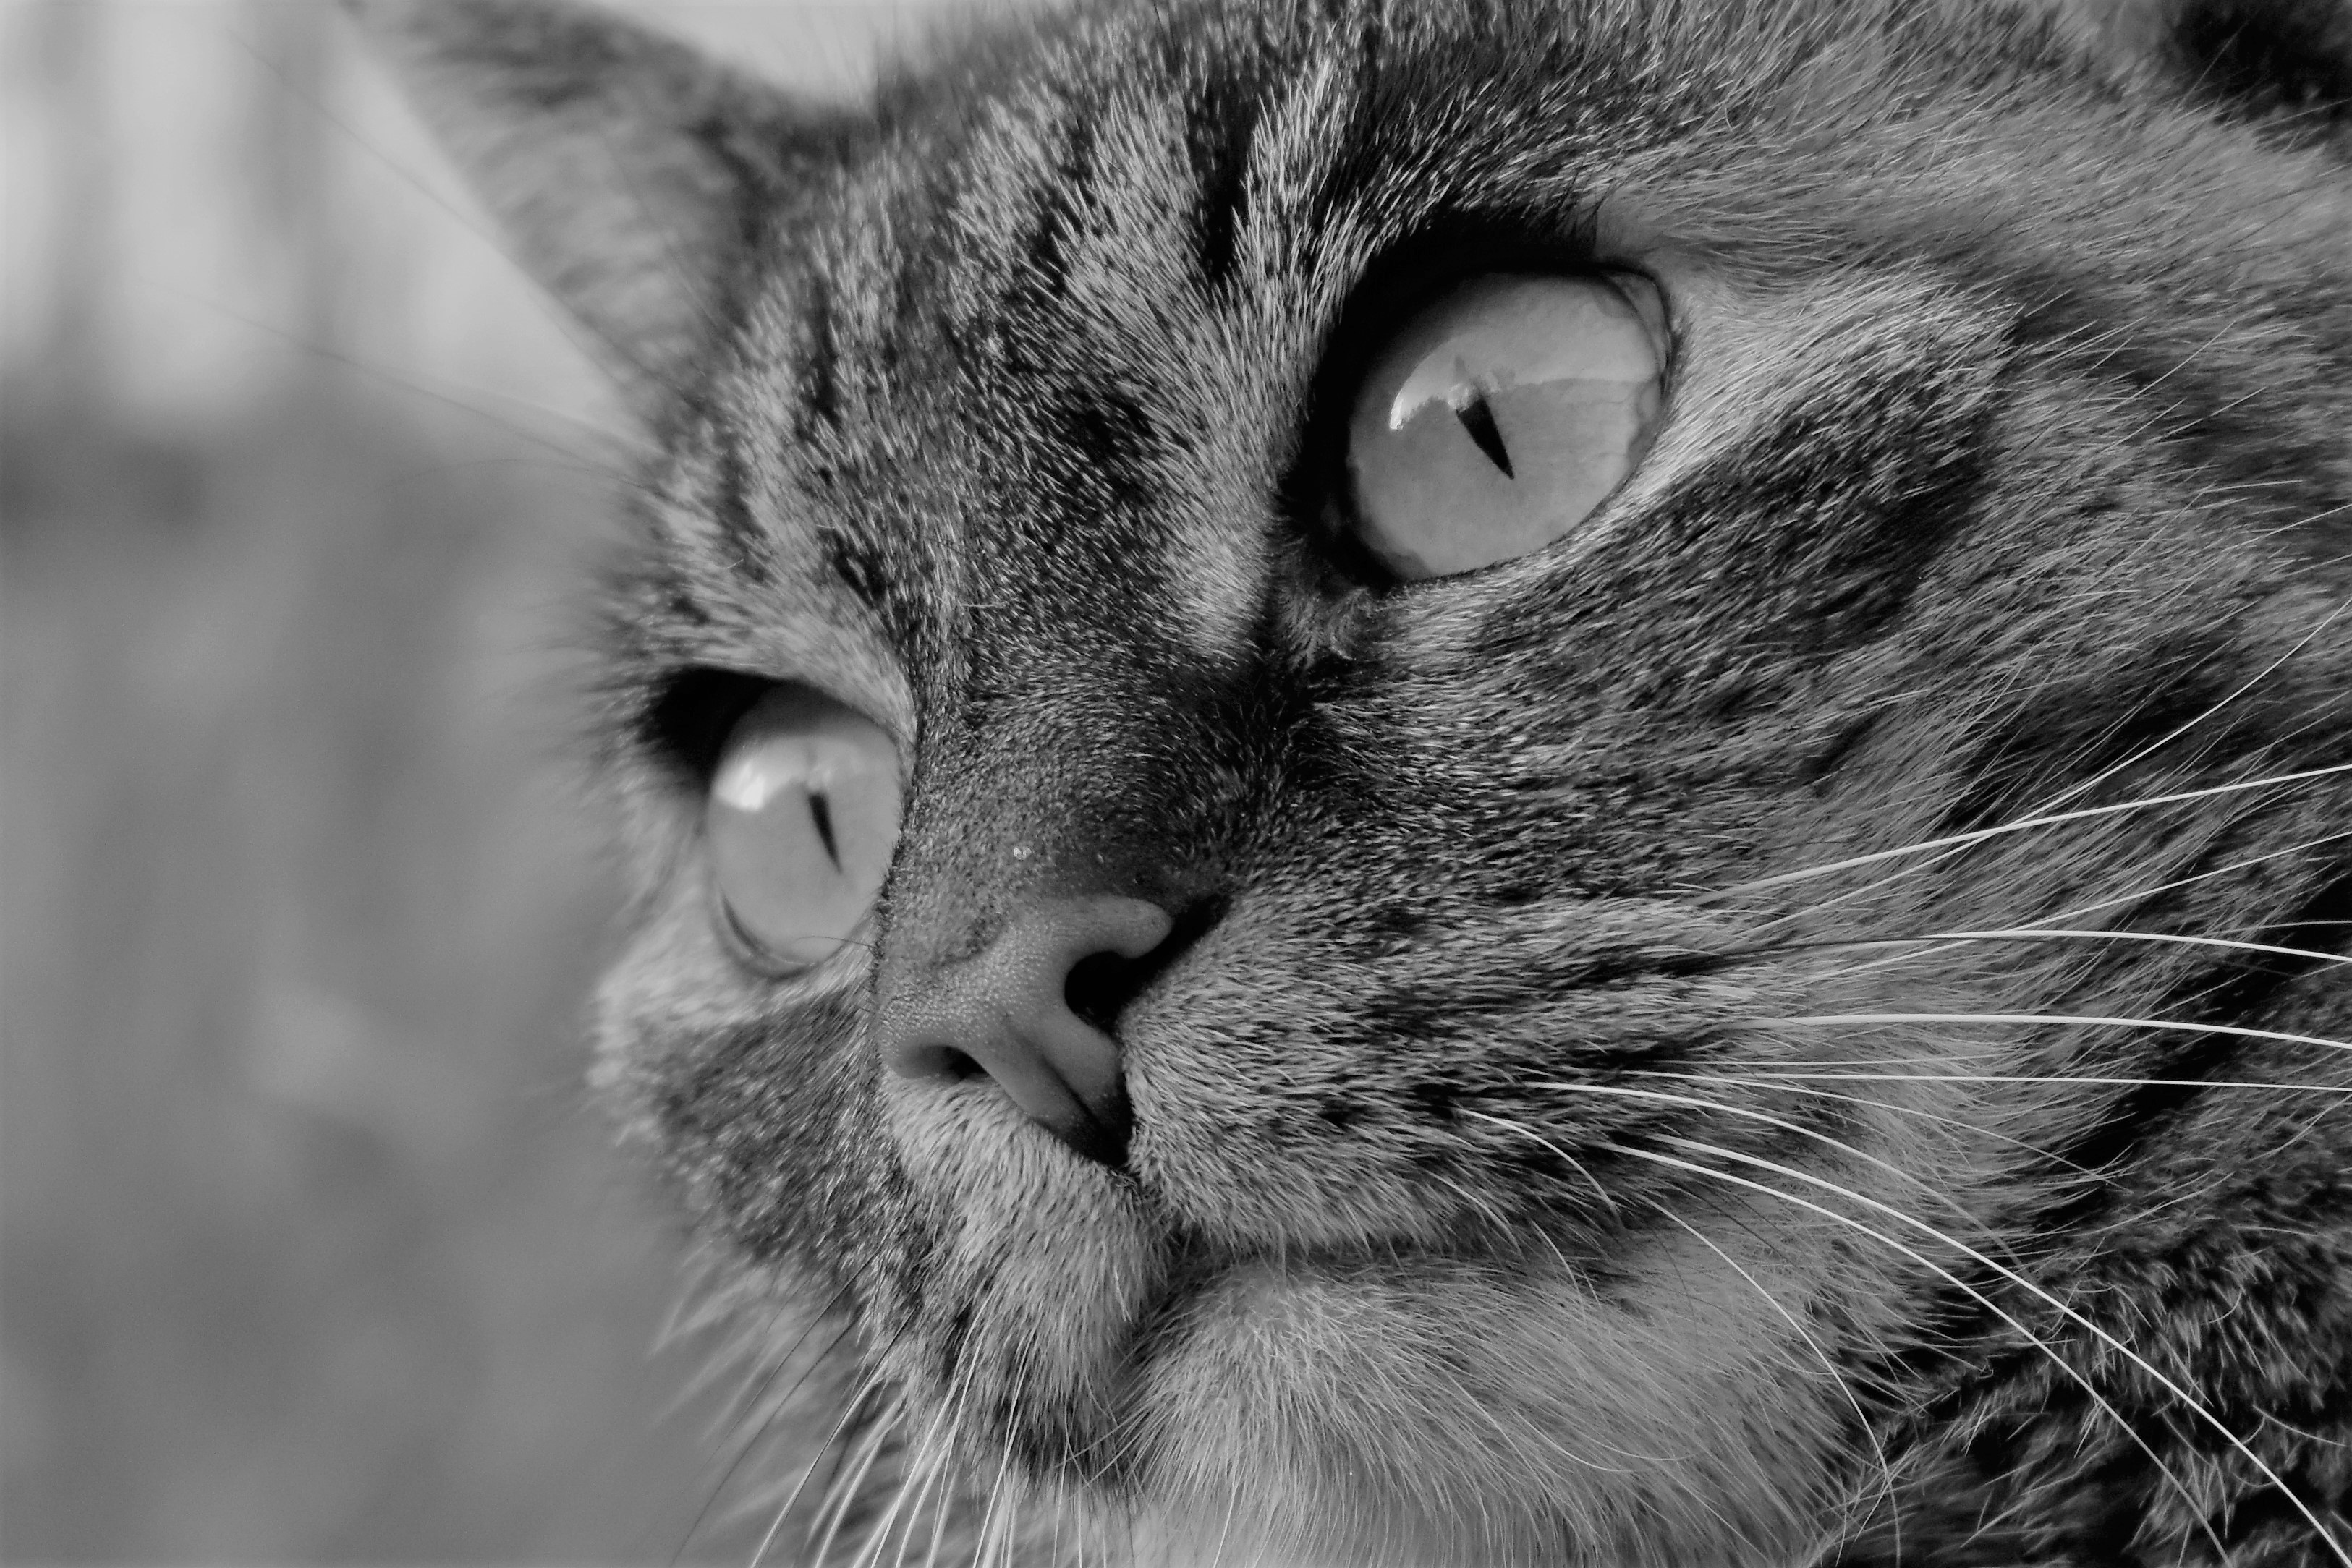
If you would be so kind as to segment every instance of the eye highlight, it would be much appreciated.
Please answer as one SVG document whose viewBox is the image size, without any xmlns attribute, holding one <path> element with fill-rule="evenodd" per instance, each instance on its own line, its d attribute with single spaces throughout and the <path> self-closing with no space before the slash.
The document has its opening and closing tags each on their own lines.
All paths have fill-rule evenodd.
<svg viewBox="0 0 2352 1568">
<path fill-rule="evenodd" d="M 885 878 L 898 833 L 900 803 L 897 751 L 887 732 L 859 714 L 805 688 L 786 685 L 761 698 L 732 727 L 713 774 L 705 807 L 706 837 L 718 895 L 735 928 L 764 956 L 791 969 L 812 967 L 838 952 L 864 923 Z"/>
<path fill-rule="evenodd" d="M 1374 356 L 1354 396 L 1347 433 L 1347 463 L 1357 537 L 1399 579 L 1425 579 L 1465 571 L 1533 552 L 1569 534 L 1618 486 L 1647 449 L 1661 406 L 1665 334 L 1664 308 L 1654 286 L 1643 278 L 1493 274 L 1467 281 L 1411 318 Z"/>
</svg>

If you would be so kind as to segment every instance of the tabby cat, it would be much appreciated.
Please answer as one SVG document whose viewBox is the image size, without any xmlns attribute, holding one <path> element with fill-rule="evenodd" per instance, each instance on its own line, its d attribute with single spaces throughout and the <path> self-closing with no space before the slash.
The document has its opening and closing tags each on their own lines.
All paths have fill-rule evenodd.
<svg viewBox="0 0 2352 1568">
<path fill-rule="evenodd" d="M 600 996 L 600 1082 L 677 1182 L 769 1375 L 794 1362 L 781 1301 L 839 1347 L 793 1411 L 828 1456 L 778 1485 L 769 1557 L 807 1563 L 1741 1564 L 2352 1563 L 2352 9 L 2284 0 L 2018 5 L 1832 0 L 1151 0 L 965 27 L 848 107 L 801 102 L 627 22 L 542 0 L 355 0 L 526 264 L 604 348 L 655 447 L 601 620 L 594 747 L 642 890 L 630 942 Z"/>
</svg>

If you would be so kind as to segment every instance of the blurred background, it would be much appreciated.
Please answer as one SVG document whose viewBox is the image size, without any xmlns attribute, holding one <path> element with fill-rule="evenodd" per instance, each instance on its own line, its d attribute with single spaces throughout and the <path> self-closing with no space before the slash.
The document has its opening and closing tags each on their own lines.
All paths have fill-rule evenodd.
<svg viewBox="0 0 2352 1568">
<path fill-rule="evenodd" d="M 654 1347 L 678 1291 L 674 1226 L 582 1092 L 581 1002 L 613 935 L 615 892 L 564 772 L 567 597 L 606 532 L 623 420 L 550 309 L 523 284 L 332 6 L 319 0 L 0 0 L 0 1557 L 9 1562 L 748 1561 L 740 1524 L 689 1525 L 724 1464 L 709 1399 L 687 1393 L 699 1346 Z M 815 93 L 851 94 L 947 0 L 719 5 L 645 1 L 632 7 Z"/>
</svg>

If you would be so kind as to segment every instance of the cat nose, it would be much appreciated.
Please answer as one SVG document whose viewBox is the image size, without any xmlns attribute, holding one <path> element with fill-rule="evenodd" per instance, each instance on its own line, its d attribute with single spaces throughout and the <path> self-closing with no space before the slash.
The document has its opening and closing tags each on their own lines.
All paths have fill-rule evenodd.
<svg viewBox="0 0 2352 1568">
<path fill-rule="evenodd" d="M 956 1080 L 984 1072 L 1032 1119 L 1084 1156 L 1115 1166 L 1124 1162 L 1129 1117 L 1120 1049 L 1106 1027 L 1126 995 L 1118 976 L 1168 938 L 1175 921 L 1160 906 L 1129 896 L 1093 895 L 1053 899 L 1024 909 L 977 956 L 886 987 L 877 1016 L 877 1044 L 884 1062 L 898 1075 L 913 1080 Z"/>
</svg>

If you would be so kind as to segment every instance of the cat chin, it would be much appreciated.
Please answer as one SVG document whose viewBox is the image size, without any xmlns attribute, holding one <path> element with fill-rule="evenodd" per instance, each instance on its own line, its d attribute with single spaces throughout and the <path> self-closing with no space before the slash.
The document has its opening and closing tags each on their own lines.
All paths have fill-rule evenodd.
<svg viewBox="0 0 2352 1568">
<path fill-rule="evenodd" d="M 1611 1301 L 1565 1272 L 1545 1278 L 1446 1261 L 1347 1270 L 1235 1269 L 1194 1300 L 1182 1348 L 1151 1365 L 1139 1398 L 1143 1427 L 1160 1437 L 1149 1491 L 1167 1499 L 1178 1560 L 1249 1562 L 1217 1540 L 1236 1531 L 1268 1563 L 1436 1565 L 1770 1562 L 1801 1550 L 1818 1526 L 1838 1424 L 1832 1401 L 1819 1397 L 1826 1375 L 1788 1318 L 1770 1311 L 1725 1256 L 1658 1258 L 1666 1274 L 1686 1266 L 1670 1301 L 1652 1285 Z"/>
<path fill-rule="evenodd" d="M 1193 1260 L 1134 1189 L 1077 1168 L 992 1095 L 898 1097 L 885 1089 L 891 1134 L 933 1219 L 930 1248 L 884 1330 L 904 1329 L 891 1369 L 922 1406 L 956 1408 L 973 1452 L 1003 1455 L 1050 1490 L 1076 1483 L 1114 1512 L 1143 1510 L 1145 1535 L 1162 1542 L 1171 1568 L 1259 1561 L 1284 1568 L 1770 1562 L 1798 1557 L 1856 1479 L 1838 1467 L 1853 1448 L 1852 1406 L 1808 1321 L 1875 1337 L 1868 1303 L 1889 1299 L 1885 1280 L 1860 1277 L 1832 1225 L 1779 1207 L 1725 1205 L 1688 1231 L 1669 1224 L 1627 1237 L 1604 1268 L 1376 1247 L 1210 1263 Z"/>
</svg>

